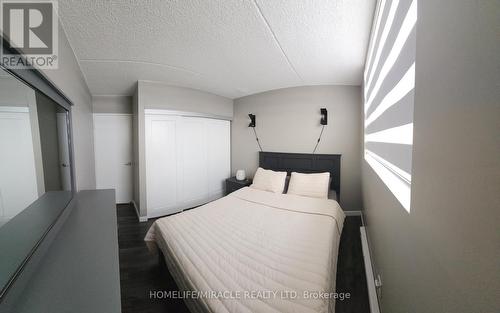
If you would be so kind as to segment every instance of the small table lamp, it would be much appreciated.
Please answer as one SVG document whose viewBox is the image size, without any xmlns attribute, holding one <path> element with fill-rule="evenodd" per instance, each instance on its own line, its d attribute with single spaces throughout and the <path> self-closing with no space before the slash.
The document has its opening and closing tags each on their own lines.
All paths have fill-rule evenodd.
<svg viewBox="0 0 500 313">
<path fill-rule="evenodd" d="M 236 179 L 241 181 L 246 179 L 246 175 L 245 171 L 240 169 L 241 170 L 237 170 L 236 175 Z"/>
</svg>

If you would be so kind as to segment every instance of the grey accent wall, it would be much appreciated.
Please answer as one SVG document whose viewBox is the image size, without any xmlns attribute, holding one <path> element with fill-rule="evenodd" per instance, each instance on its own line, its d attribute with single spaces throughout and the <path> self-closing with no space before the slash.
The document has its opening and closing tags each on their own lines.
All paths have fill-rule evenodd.
<svg viewBox="0 0 500 313">
<path fill-rule="evenodd" d="M 134 150 L 135 164 L 134 191 L 134 201 L 138 207 L 140 217 L 147 217 L 146 188 L 145 139 L 145 109 L 161 109 L 188 112 L 202 113 L 228 117 L 233 117 L 233 100 L 210 93 L 189 88 L 173 86 L 162 83 L 154 82 L 138 81 L 137 91 L 133 97 Z"/>
<path fill-rule="evenodd" d="M 92 96 L 92 105 L 94 113 L 109 113 L 128 114 L 132 114 L 133 109 L 132 108 L 132 97 L 128 96 Z"/>
<path fill-rule="evenodd" d="M 211 93 L 189 88 L 173 86 L 162 83 L 153 82 L 139 81 L 138 86 L 140 94 L 140 100 L 145 109 L 163 109 L 193 112 L 224 116 L 229 117 L 233 117 L 233 100 L 228 98 L 216 95 Z"/>
<path fill-rule="evenodd" d="M 500 307 L 500 272 L 498 268 L 500 240 L 499 224 L 500 218 L 500 141 L 500 73 L 498 69 L 500 50 L 498 37 L 500 6 L 499 1 L 478 1 L 458 0 L 430 1 L 420 0 L 418 4 L 415 105 L 411 212 L 407 213 L 369 166 L 363 161 L 363 191 L 364 211 L 377 272 L 382 275 L 381 306 L 383 312 L 497 312 Z"/>
<path fill-rule="evenodd" d="M 43 70 L 44 75 L 56 85 L 74 104 L 72 108 L 72 124 L 73 138 L 76 185 L 77 190 L 90 189 L 95 189 L 96 184 L 95 179 L 95 164 L 94 155 L 93 132 L 92 101 L 90 93 L 74 53 L 62 27 L 61 23 L 59 23 L 59 69 Z"/>
<path fill-rule="evenodd" d="M 238 169 L 244 169 L 251 178 L 258 166 L 258 147 L 252 129 L 248 127 L 249 119 L 247 114 L 252 113 L 256 115 L 256 129 L 264 151 L 279 152 L 312 153 L 321 130 L 320 119 L 320 108 L 325 107 L 328 111 L 328 124 L 325 128 L 322 139 L 316 153 L 331 154 L 342 153 L 341 166 L 341 205 L 344 210 L 361 210 L 361 193 L 360 168 L 361 144 L 360 139 L 361 123 L 360 119 L 361 111 L 361 88 L 354 86 L 311 86 L 282 89 L 266 92 L 235 99 L 234 104 L 234 117 L 232 125 L 232 174 Z"/>
</svg>

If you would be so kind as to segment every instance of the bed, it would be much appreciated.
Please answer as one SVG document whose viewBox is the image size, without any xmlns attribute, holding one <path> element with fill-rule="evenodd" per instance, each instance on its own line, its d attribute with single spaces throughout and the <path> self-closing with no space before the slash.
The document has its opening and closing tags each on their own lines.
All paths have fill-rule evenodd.
<svg viewBox="0 0 500 313">
<path fill-rule="evenodd" d="M 191 312 L 335 312 L 335 288 L 337 253 L 345 215 L 336 200 L 273 193 L 246 187 L 217 200 L 197 208 L 159 219 L 154 223 L 146 236 L 145 240 L 156 245 L 162 252 L 169 270 L 181 291 L 176 296 L 183 298 Z M 261 156 L 260 166 L 265 165 L 265 156 Z M 275 168 L 267 164 L 268 169 Z M 332 188 L 338 186 L 332 182 Z"/>
</svg>

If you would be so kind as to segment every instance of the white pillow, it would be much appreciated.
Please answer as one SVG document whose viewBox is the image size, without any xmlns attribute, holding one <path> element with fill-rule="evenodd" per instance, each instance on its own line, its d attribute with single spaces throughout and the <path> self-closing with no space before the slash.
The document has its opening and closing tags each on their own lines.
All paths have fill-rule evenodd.
<svg viewBox="0 0 500 313">
<path fill-rule="evenodd" d="M 330 178 L 330 172 L 320 173 L 306 174 L 302 173 L 292 172 L 288 189 L 287 194 L 292 194 L 310 197 L 328 199 L 328 194 Z"/>
<path fill-rule="evenodd" d="M 287 172 L 278 172 L 270 170 L 266 170 L 259 167 L 256 172 L 254 176 L 252 185 L 249 187 L 256 189 L 273 192 L 274 193 L 283 193 Z"/>
</svg>

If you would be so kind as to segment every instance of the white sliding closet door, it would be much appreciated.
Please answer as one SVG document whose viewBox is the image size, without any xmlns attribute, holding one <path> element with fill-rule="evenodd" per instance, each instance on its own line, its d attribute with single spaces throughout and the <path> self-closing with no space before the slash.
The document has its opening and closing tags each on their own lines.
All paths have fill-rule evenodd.
<svg viewBox="0 0 500 313">
<path fill-rule="evenodd" d="M 180 167 L 180 180 L 179 184 L 181 193 L 181 200 L 185 207 L 191 207 L 204 203 L 208 197 L 208 148 L 207 141 L 208 137 L 207 130 L 207 119 L 194 117 L 181 117 L 181 128 L 179 148 L 181 150 L 182 156 Z"/>
<path fill-rule="evenodd" d="M 222 197 L 225 191 L 225 179 L 230 177 L 230 122 L 225 120 L 207 119 L 207 133 L 208 137 L 207 141 L 208 145 L 208 177 L 209 199 L 212 200 Z"/>
<path fill-rule="evenodd" d="M 145 119 L 146 147 L 146 176 L 147 198 L 148 217 L 154 217 L 174 213 L 178 211 L 178 166 L 180 159 L 179 155 L 180 151 L 177 149 L 179 132 L 178 130 L 180 117 L 168 115 L 146 115 Z"/>
<path fill-rule="evenodd" d="M 185 209 L 200 205 L 223 196 L 225 179 L 230 176 L 230 121 L 199 117 L 181 116 L 157 113 L 146 114 L 146 176 L 147 204 L 148 218 L 180 212 Z"/>
</svg>

